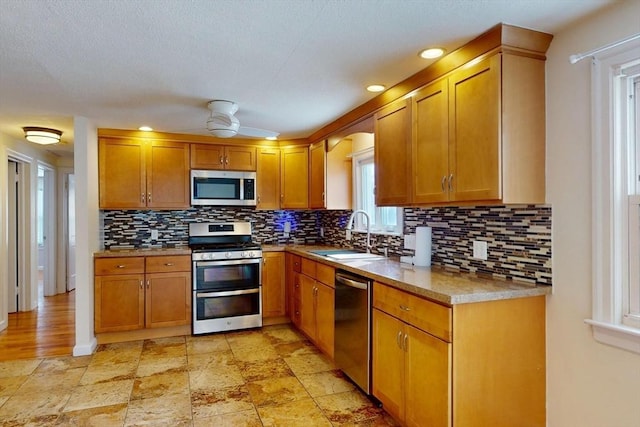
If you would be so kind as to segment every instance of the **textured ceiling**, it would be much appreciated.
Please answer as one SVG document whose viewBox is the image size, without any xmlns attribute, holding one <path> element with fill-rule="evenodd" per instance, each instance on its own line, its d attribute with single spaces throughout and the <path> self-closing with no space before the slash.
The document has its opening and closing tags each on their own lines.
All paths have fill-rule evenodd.
<svg viewBox="0 0 640 427">
<path fill-rule="evenodd" d="M 134 129 L 143 124 L 164 132 L 205 133 L 208 99 L 229 99 L 241 105 L 237 115 L 242 125 L 279 131 L 282 138 L 305 137 L 374 96 L 363 89 L 367 84 L 380 83 L 390 86 L 431 64 L 416 55 L 425 46 L 437 45 L 453 50 L 500 22 L 554 33 L 571 22 L 605 7 L 611 1 L 599 0 L 285 0 L 89 0 L 0 0 L 0 132 L 22 138 L 21 126 L 45 125 L 63 129 L 65 141 L 73 142 L 73 116 L 88 117 L 99 127 Z"/>
</svg>

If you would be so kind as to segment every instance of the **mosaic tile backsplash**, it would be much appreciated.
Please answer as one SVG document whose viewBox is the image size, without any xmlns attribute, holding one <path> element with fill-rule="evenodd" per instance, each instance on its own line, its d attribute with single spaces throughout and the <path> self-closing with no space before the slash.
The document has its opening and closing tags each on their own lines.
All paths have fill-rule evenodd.
<svg viewBox="0 0 640 427">
<path fill-rule="evenodd" d="M 495 277 L 548 285 L 552 284 L 551 263 L 551 207 L 538 205 L 513 206 L 404 208 L 404 234 L 414 234 L 417 226 L 432 226 L 432 264 L 466 272 L 483 273 Z M 252 223 L 254 240 L 263 244 L 323 244 L 364 249 L 366 238 L 365 233 L 354 233 L 352 241 L 345 241 L 345 227 L 351 211 L 258 211 L 248 208 L 199 207 L 178 211 L 101 211 L 104 249 L 154 248 L 187 246 L 188 222 L 227 221 L 248 221 Z M 390 256 L 412 256 L 414 251 L 403 248 L 403 236 L 371 235 L 372 252 L 383 254 L 385 247 Z M 488 259 L 484 261 L 472 259 L 473 240 L 488 241 Z M 283 228 L 286 221 L 291 222 L 291 234 L 286 238 Z M 151 240 L 152 229 L 158 230 L 158 240 Z"/>
</svg>

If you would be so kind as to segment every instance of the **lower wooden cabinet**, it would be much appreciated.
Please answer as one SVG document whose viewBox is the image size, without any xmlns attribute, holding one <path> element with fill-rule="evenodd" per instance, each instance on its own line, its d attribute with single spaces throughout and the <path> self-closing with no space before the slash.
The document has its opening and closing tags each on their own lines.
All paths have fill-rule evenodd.
<svg viewBox="0 0 640 427">
<path fill-rule="evenodd" d="M 373 393 L 381 402 L 385 410 L 408 426 L 451 426 L 451 344 L 443 341 L 413 327 L 377 309 L 373 309 Z"/>
<path fill-rule="evenodd" d="M 95 262 L 95 286 L 94 309 L 95 333 L 126 331 L 147 328 L 156 328 L 191 324 L 191 258 L 187 255 L 175 256 L 97 258 Z"/>
<path fill-rule="evenodd" d="M 334 355 L 334 300 L 335 290 L 329 286 L 322 283 L 308 276 L 302 274 L 298 276 L 300 287 L 300 301 L 301 305 L 300 310 L 301 314 L 300 329 L 324 352 L 332 358 Z"/>
<path fill-rule="evenodd" d="M 285 256 L 284 252 L 263 252 L 262 289 L 262 313 L 264 318 L 285 316 L 286 312 L 285 283 Z"/>
<path fill-rule="evenodd" d="M 291 321 L 296 327 L 300 328 L 301 317 L 300 306 L 301 306 L 300 299 L 300 288 L 299 279 L 301 268 L 301 256 L 288 253 L 285 255 L 286 273 L 286 285 L 287 307 L 287 313 Z"/>
</svg>

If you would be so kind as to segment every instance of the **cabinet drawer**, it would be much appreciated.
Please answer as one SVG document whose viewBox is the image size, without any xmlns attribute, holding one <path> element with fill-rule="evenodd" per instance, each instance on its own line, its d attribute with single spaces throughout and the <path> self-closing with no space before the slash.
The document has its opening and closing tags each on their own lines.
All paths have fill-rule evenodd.
<svg viewBox="0 0 640 427">
<path fill-rule="evenodd" d="M 316 263 L 316 279 L 321 282 L 335 289 L 335 269 L 331 266 L 320 263 Z"/>
<path fill-rule="evenodd" d="M 452 326 L 452 312 L 450 308 L 392 287 L 376 282 L 375 281 L 373 291 L 373 306 L 402 320 L 411 325 L 446 341 L 451 342 L 452 336 L 451 332 Z"/>
<path fill-rule="evenodd" d="M 144 257 L 118 257 L 116 258 L 98 258 L 94 260 L 94 274 L 98 276 L 102 275 L 135 274 L 144 273 L 145 269 L 144 261 Z"/>
<path fill-rule="evenodd" d="M 301 258 L 301 272 L 305 275 L 311 277 L 315 279 L 316 277 L 316 262 L 308 259 L 306 258 Z"/>
<path fill-rule="evenodd" d="M 188 255 L 180 255 L 178 256 L 154 256 L 146 257 L 146 273 L 172 272 L 191 272 L 191 257 Z"/>
</svg>

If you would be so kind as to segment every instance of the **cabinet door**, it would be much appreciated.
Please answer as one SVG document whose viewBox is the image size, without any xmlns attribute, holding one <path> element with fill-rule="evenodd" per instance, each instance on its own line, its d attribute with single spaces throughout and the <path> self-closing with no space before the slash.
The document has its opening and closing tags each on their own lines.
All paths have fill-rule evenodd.
<svg viewBox="0 0 640 427">
<path fill-rule="evenodd" d="M 281 152 L 281 209 L 303 209 L 308 207 L 308 151 L 307 147 L 295 147 L 293 148 L 284 148 Z"/>
<path fill-rule="evenodd" d="M 147 208 L 188 208 L 190 204 L 190 192 L 189 145 L 178 142 L 153 142 L 148 149 L 146 168 L 147 172 Z"/>
<path fill-rule="evenodd" d="M 225 146 L 225 168 L 230 170 L 245 171 L 256 171 L 256 147 L 231 146 Z"/>
<path fill-rule="evenodd" d="M 401 342 L 404 332 L 404 324 L 398 320 L 381 311 L 374 309 L 373 314 L 372 355 L 372 394 L 381 401 L 385 410 L 400 420 L 404 420 L 404 402 L 403 393 L 405 372 L 404 353 L 401 347 Z"/>
<path fill-rule="evenodd" d="M 277 148 L 258 148 L 257 155 L 257 209 L 274 210 L 280 209 L 280 150 Z"/>
<path fill-rule="evenodd" d="M 191 144 L 191 155 L 190 164 L 192 169 L 208 169 L 219 170 L 225 168 L 224 159 L 224 145 L 204 144 Z"/>
<path fill-rule="evenodd" d="M 95 332 L 110 332 L 140 329 L 144 327 L 144 292 L 143 283 L 144 275 L 140 274 L 127 275 L 95 276 L 95 283 L 94 313 L 95 319 Z"/>
<path fill-rule="evenodd" d="M 334 323 L 335 309 L 334 301 L 335 295 L 334 289 L 319 282 L 316 282 L 316 343 L 318 347 L 333 359 L 334 355 L 334 333 L 335 327 Z"/>
<path fill-rule="evenodd" d="M 500 98 L 500 55 L 495 55 L 474 65 L 452 74 L 449 78 L 449 127 L 450 138 L 449 167 L 451 179 L 450 186 L 452 190 L 450 199 L 455 201 L 474 200 L 493 200 L 501 198 L 500 173 L 501 137 L 500 132 L 501 103 Z"/>
<path fill-rule="evenodd" d="M 392 103 L 375 114 L 375 142 L 374 146 L 375 166 L 375 197 L 377 206 L 396 206 L 411 203 L 411 104 L 409 100 L 401 100 Z"/>
<path fill-rule="evenodd" d="M 286 299 L 287 297 L 286 312 L 293 321 L 292 313 L 293 314 L 294 301 L 297 292 L 297 297 L 299 300 L 299 284 L 297 287 L 296 266 L 298 266 L 299 271 L 300 257 L 290 253 L 285 253 L 285 264 L 286 272 L 285 276 L 286 284 Z"/>
<path fill-rule="evenodd" d="M 413 99 L 414 130 L 412 165 L 413 171 L 413 203 L 426 203 L 448 201 L 449 151 L 448 124 L 448 89 L 447 80 L 445 79 L 429 85 L 419 91 Z"/>
<path fill-rule="evenodd" d="M 175 273 L 155 273 L 146 275 L 145 316 L 145 323 L 147 328 L 153 328 L 186 325 L 190 324 L 191 316 L 191 299 L 192 295 L 191 286 L 191 274 L 187 272 L 177 272 Z"/>
<path fill-rule="evenodd" d="M 99 196 L 101 209 L 121 209 L 142 208 L 146 207 L 146 190 L 145 157 L 144 145 L 141 141 L 121 139 L 110 139 L 102 138 L 99 142 Z"/>
<path fill-rule="evenodd" d="M 298 278 L 300 289 L 300 329 L 306 334 L 314 340 L 316 336 L 316 281 L 310 277 L 300 274 L 299 273 Z"/>
<path fill-rule="evenodd" d="M 263 317 L 270 317 L 285 316 L 285 254 L 282 252 L 263 252 L 263 258 L 262 281 L 262 309 Z"/>
<path fill-rule="evenodd" d="M 406 340 L 403 344 L 405 348 L 405 425 L 418 427 L 422 426 L 445 427 L 451 426 L 451 344 L 434 337 L 409 325 L 405 325 Z"/>
<path fill-rule="evenodd" d="M 326 149 L 326 141 L 322 141 L 311 146 L 309 150 L 309 208 L 326 208 L 326 162 L 327 158 Z"/>
</svg>

